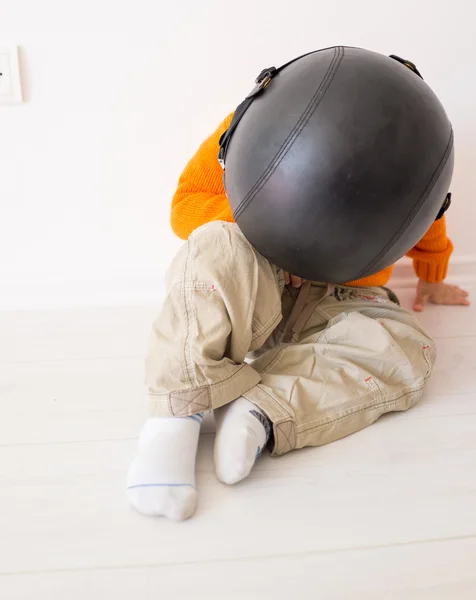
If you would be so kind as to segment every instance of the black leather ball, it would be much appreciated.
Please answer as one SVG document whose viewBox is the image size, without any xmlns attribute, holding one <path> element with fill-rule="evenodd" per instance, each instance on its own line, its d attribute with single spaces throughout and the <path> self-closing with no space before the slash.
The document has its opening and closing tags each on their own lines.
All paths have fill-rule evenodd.
<svg viewBox="0 0 476 600">
<path fill-rule="evenodd" d="M 296 275 L 310 280 L 341 283 L 368 276 L 392 264 L 407 252 L 424 236 L 439 212 L 449 188 L 454 160 L 452 127 L 440 102 L 428 85 L 412 69 L 389 57 L 359 48 L 335 47 L 305 55 L 282 68 L 256 96 L 239 121 L 227 143 L 224 183 L 236 222 L 252 245 L 274 264 Z"/>
</svg>

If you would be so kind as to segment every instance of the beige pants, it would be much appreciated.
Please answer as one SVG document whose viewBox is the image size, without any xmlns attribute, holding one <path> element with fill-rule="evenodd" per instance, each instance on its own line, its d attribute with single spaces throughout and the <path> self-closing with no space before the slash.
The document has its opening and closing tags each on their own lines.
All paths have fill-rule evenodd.
<svg viewBox="0 0 476 600">
<path fill-rule="evenodd" d="M 358 288 L 317 283 L 305 284 L 300 291 L 284 286 L 284 273 L 271 264 L 251 247 L 235 224 L 212 222 L 195 231 L 173 261 L 167 277 L 165 302 L 153 329 L 146 364 L 146 380 L 149 391 L 151 414 L 157 416 L 182 416 L 220 407 L 243 395 L 258 406 L 273 422 L 272 454 L 279 455 L 298 448 L 329 443 L 370 425 L 384 413 L 408 409 L 420 399 L 426 379 L 430 376 L 436 355 L 434 343 L 419 326 L 414 316 L 391 299 L 384 288 Z"/>
</svg>

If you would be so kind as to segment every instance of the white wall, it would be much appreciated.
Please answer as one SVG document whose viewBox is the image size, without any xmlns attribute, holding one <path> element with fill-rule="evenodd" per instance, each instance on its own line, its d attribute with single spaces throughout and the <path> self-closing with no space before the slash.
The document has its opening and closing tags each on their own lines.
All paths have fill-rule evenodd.
<svg viewBox="0 0 476 600">
<path fill-rule="evenodd" d="M 157 292 L 161 277 L 178 244 L 169 229 L 169 204 L 180 171 L 199 143 L 250 89 L 255 75 L 265 66 L 279 64 L 306 51 L 334 44 L 357 45 L 385 53 L 397 53 L 414 61 L 446 107 L 456 131 L 457 165 L 452 187 L 454 203 L 449 215 L 450 233 L 456 244 L 456 256 L 465 258 L 476 253 L 474 240 L 476 172 L 474 167 L 476 119 L 475 35 L 469 0 L 406 1 L 358 0 L 322 1 L 312 0 L 182 0 L 166 2 L 162 0 L 83 0 L 77 3 L 60 0 L 2 0 L 0 4 L 0 45 L 20 44 L 26 104 L 19 106 L 0 106 L 0 308 L 94 303 L 150 301 Z"/>
</svg>

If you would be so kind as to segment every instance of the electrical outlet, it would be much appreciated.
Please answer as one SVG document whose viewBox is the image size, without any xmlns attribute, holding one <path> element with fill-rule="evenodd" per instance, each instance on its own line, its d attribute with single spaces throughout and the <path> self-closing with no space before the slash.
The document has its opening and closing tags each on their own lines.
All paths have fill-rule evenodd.
<svg viewBox="0 0 476 600">
<path fill-rule="evenodd" d="M 18 55 L 18 49 L 15 45 L 14 47 L 0 47 L 0 104 L 22 103 L 22 97 L 20 73 Z"/>
</svg>

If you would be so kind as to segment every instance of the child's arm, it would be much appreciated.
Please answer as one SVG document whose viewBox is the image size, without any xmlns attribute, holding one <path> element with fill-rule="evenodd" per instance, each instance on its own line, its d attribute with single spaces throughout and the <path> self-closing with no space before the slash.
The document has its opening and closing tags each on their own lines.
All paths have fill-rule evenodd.
<svg viewBox="0 0 476 600">
<path fill-rule="evenodd" d="M 458 287 L 444 283 L 447 274 L 449 260 L 453 249 L 453 245 L 446 235 L 446 229 L 445 216 L 435 221 L 423 238 L 408 254 L 414 261 L 414 269 L 419 278 L 416 295 L 413 306 L 414 310 L 422 312 L 427 301 L 436 304 L 459 305 L 469 305 L 468 293 Z"/>
<path fill-rule="evenodd" d="M 453 245 L 446 234 L 446 223 L 444 215 L 442 218 L 434 222 L 423 238 L 418 243 L 407 255 L 413 259 L 414 265 L 414 269 L 419 279 L 431 283 L 438 283 L 443 281 L 447 275 L 449 260 L 453 249 Z"/>
<path fill-rule="evenodd" d="M 228 128 L 233 115 L 230 115 L 223 121 L 215 132 L 202 144 L 197 152 L 187 165 L 179 180 L 178 188 L 173 198 L 171 213 L 171 224 L 176 235 L 183 239 L 187 239 L 193 231 L 202 225 L 211 221 L 221 220 L 230 222 L 234 221 L 231 209 L 225 193 L 223 182 L 223 171 L 218 162 L 219 140 L 223 132 Z"/>
</svg>

